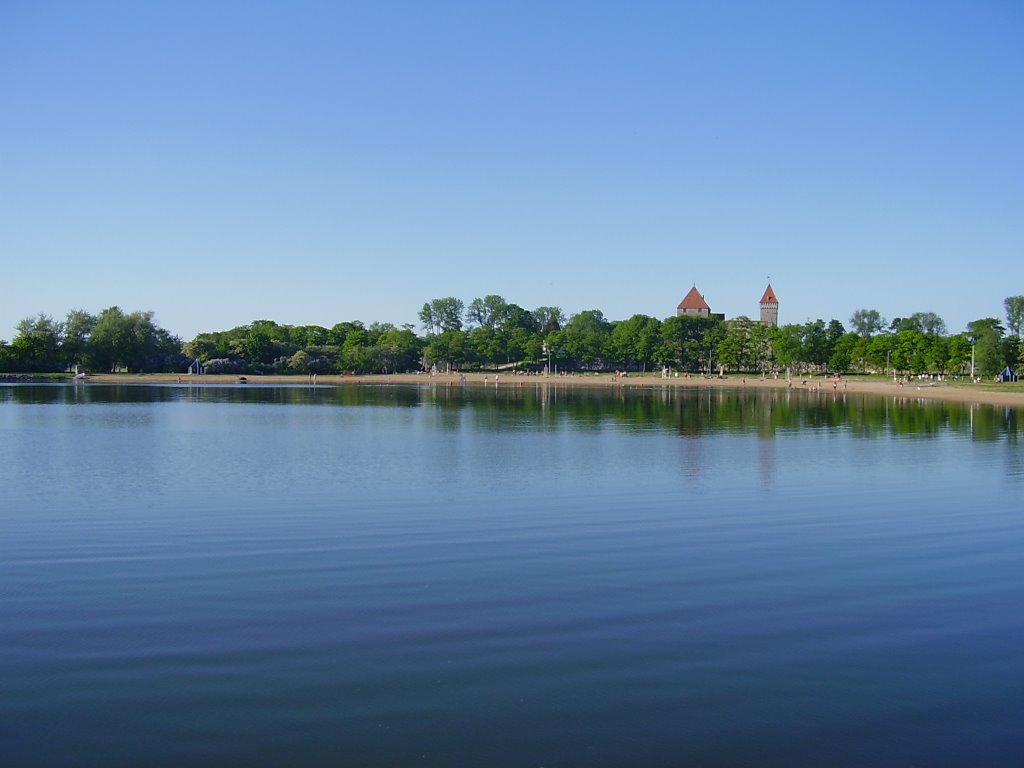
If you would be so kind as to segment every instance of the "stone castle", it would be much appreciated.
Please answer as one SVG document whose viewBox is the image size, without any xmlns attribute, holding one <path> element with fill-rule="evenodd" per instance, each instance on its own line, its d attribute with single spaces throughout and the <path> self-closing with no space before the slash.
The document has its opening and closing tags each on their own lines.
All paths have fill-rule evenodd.
<svg viewBox="0 0 1024 768">
<path fill-rule="evenodd" d="M 705 298 L 694 285 L 677 306 L 677 316 L 693 316 L 725 320 L 725 315 L 721 313 L 713 313 Z M 774 327 L 778 327 L 778 318 L 779 302 L 772 286 L 769 282 L 760 300 L 760 308 L 759 323 Z"/>
</svg>

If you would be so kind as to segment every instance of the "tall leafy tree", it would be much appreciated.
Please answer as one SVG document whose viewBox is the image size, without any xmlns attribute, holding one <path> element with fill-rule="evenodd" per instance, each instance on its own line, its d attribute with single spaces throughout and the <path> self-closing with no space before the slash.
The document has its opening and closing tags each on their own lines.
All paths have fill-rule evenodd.
<svg viewBox="0 0 1024 768">
<path fill-rule="evenodd" d="M 892 348 L 891 363 L 896 370 L 912 373 L 921 373 L 927 371 L 930 354 L 930 336 L 915 328 L 901 331 L 895 335 L 895 340 Z"/>
<path fill-rule="evenodd" d="M 922 332 L 934 336 L 946 334 L 946 325 L 943 319 L 937 314 L 933 312 L 918 312 L 911 315 L 918 329 Z"/>
<path fill-rule="evenodd" d="M 461 331 L 463 326 L 463 320 L 464 304 L 461 300 L 454 297 L 445 297 L 432 300 L 424 306 L 420 313 L 420 318 L 430 335 L 452 331 Z"/>
<path fill-rule="evenodd" d="M 834 342 L 828 362 L 829 369 L 838 372 L 846 372 L 852 369 L 858 350 L 858 345 L 862 338 L 855 333 L 851 332 L 844 334 Z"/>
<path fill-rule="evenodd" d="M 602 311 L 594 309 L 582 311 L 573 316 L 563 330 L 563 342 L 569 356 L 588 368 L 603 360 L 607 355 L 611 329 L 611 325 L 604 317 Z"/>
<path fill-rule="evenodd" d="M 1024 327 L 1024 295 L 1007 297 L 1004 301 L 1004 306 L 1006 311 L 1007 327 L 1012 335 L 1020 336 Z"/>
<path fill-rule="evenodd" d="M 421 342 L 409 328 L 391 328 L 380 335 L 376 342 L 379 363 L 383 372 L 398 372 L 416 369 L 421 350 Z"/>
<path fill-rule="evenodd" d="M 460 330 L 445 330 L 429 340 L 424 350 L 428 365 L 437 364 L 444 367 L 448 370 L 460 367 L 466 358 L 466 333 Z"/>
<path fill-rule="evenodd" d="M 771 341 L 775 331 L 768 326 L 744 316 L 722 323 L 724 334 L 718 346 L 718 357 L 721 365 L 732 371 L 767 371 L 774 366 L 775 356 Z"/>
<path fill-rule="evenodd" d="M 867 350 L 865 357 L 867 363 L 876 370 L 882 370 L 887 373 L 891 371 L 891 357 L 895 343 L 895 336 L 892 334 L 879 334 L 874 336 L 868 341 Z"/>
<path fill-rule="evenodd" d="M 661 364 L 679 366 L 682 370 L 695 371 L 710 371 L 712 366 L 711 361 L 717 342 L 724 333 L 722 329 L 723 322 L 717 319 L 687 315 L 680 316 L 674 315 L 663 319 L 661 326 L 661 342 L 655 353 L 655 361 Z"/>
<path fill-rule="evenodd" d="M 974 346 L 975 372 L 985 377 L 990 377 L 1000 372 L 1006 364 L 1004 352 L 1001 342 L 1004 329 L 998 319 L 989 317 L 969 322 L 967 335 Z"/>
<path fill-rule="evenodd" d="M 63 336 L 61 344 L 61 358 L 66 368 L 85 363 L 90 337 L 98 319 L 84 310 L 78 309 L 69 312 L 65 319 Z"/>
<path fill-rule="evenodd" d="M 153 311 L 138 311 L 126 314 L 117 306 L 103 310 L 99 315 L 90 338 L 89 350 L 92 367 L 97 370 L 114 370 L 122 366 L 130 371 L 157 371 L 181 367 L 181 341 L 153 323 Z"/>
<path fill-rule="evenodd" d="M 543 340 L 539 332 L 515 326 L 509 333 L 506 341 L 507 353 L 512 359 L 534 361 L 541 359 L 543 355 Z"/>
<path fill-rule="evenodd" d="M 661 323 L 656 318 L 641 314 L 637 314 L 626 320 L 615 324 L 611 334 L 611 349 L 614 356 L 628 366 L 635 364 L 644 371 L 648 368 L 661 338 Z"/>
<path fill-rule="evenodd" d="M 991 331 L 1001 338 L 1005 331 L 1005 329 L 999 320 L 993 317 L 982 318 L 972 321 L 967 324 L 967 334 L 972 340 L 977 341 L 979 337 L 987 331 Z"/>
<path fill-rule="evenodd" d="M 804 327 L 797 324 L 787 324 L 777 328 L 772 338 L 772 343 L 775 360 L 781 368 L 795 368 L 800 370 L 806 362 L 803 345 Z"/>
<path fill-rule="evenodd" d="M 806 362 L 820 369 L 825 367 L 832 352 L 825 323 L 822 319 L 818 319 L 804 324 L 803 339 L 803 357 Z"/>
<path fill-rule="evenodd" d="M 467 358 L 478 364 L 496 366 L 505 355 L 506 351 L 501 334 L 492 327 L 485 325 L 479 325 L 467 333 Z"/>
<path fill-rule="evenodd" d="M 435 317 L 432 302 L 425 302 L 418 314 L 421 323 L 427 336 L 434 336 L 438 331 L 438 321 Z"/>
<path fill-rule="evenodd" d="M 876 309 L 858 309 L 852 315 L 850 319 L 850 323 L 854 331 L 864 338 L 870 338 L 885 327 L 885 320 Z"/>
<path fill-rule="evenodd" d="M 533 310 L 533 316 L 541 333 L 545 336 L 553 331 L 560 331 L 566 322 L 566 317 L 562 309 L 556 306 L 542 306 Z"/>
<path fill-rule="evenodd" d="M 962 374 L 969 370 L 972 351 L 972 342 L 965 332 L 951 336 L 948 340 L 947 351 L 946 370 Z"/>
<path fill-rule="evenodd" d="M 23 319 L 16 325 L 17 335 L 11 343 L 9 353 L 15 368 L 22 371 L 52 372 L 58 369 L 60 360 L 60 344 L 64 328 L 62 323 L 43 313 L 39 313 L 37 316 Z"/>
<path fill-rule="evenodd" d="M 364 324 L 360 321 L 350 321 L 335 324 L 328 332 L 328 336 L 327 343 L 335 346 L 342 346 L 348 334 L 354 330 L 364 330 Z M 413 330 L 410 326 L 409 330 Z"/>
<path fill-rule="evenodd" d="M 504 298 L 498 295 L 488 295 L 482 298 L 476 298 L 472 300 L 466 310 L 466 320 L 469 327 L 482 326 L 492 328 L 498 323 L 505 309 L 508 305 Z"/>
<path fill-rule="evenodd" d="M 994 332 L 984 331 L 978 336 L 975 348 L 975 355 L 976 373 L 986 377 L 991 377 L 1000 372 L 1006 363 L 1002 346 L 999 338 Z"/>
</svg>

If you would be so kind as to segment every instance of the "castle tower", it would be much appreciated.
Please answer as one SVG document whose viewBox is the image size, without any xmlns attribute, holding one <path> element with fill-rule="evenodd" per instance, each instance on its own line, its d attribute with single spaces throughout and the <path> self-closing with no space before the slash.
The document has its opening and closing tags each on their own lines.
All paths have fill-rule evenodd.
<svg viewBox="0 0 1024 768">
<path fill-rule="evenodd" d="M 711 317 L 711 312 L 710 307 L 704 298 L 694 285 L 683 299 L 677 306 L 677 316 L 689 315 L 701 317 Z"/>
<path fill-rule="evenodd" d="M 769 283 L 760 301 L 760 323 L 774 327 L 778 327 L 778 316 L 779 302 L 775 293 L 770 283 Z"/>
</svg>

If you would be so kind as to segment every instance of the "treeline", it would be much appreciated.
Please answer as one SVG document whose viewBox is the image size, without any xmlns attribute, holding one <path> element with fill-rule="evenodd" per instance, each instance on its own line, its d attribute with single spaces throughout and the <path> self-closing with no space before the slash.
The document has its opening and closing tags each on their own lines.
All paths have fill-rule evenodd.
<svg viewBox="0 0 1024 768">
<path fill-rule="evenodd" d="M 152 311 L 124 312 L 116 306 L 104 310 L 95 316 L 83 310 L 72 310 L 62 322 L 44 314 L 22 320 L 16 325 L 17 335 L 11 344 L 0 340 L 0 372 L 52 372 L 82 369 L 94 371 L 172 372 L 184 370 L 188 363 L 183 353 L 181 340 L 155 324 Z"/>
<path fill-rule="evenodd" d="M 408 325 L 401 328 L 385 323 L 374 323 L 367 327 L 357 321 L 339 323 L 328 329 L 317 325 L 296 326 L 280 325 L 270 320 L 261 320 L 226 331 L 202 333 L 183 347 L 188 358 L 202 362 L 208 373 L 235 373 L 322 374 L 352 372 L 365 373 L 402 372 L 419 369 L 423 342 Z"/>
<path fill-rule="evenodd" d="M 691 372 L 879 372 L 993 376 L 1007 366 L 1024 368 L 1020 334 L 1024 316 L 1024 295 L 1005 299 L 1007 326 L 995 317 L 974 320 L 963 333 L 949 334 L 941 317 L 929 311 L 887 321 L 875 310 L 861 309 L 849 317 L 849 328 L 837 319 L 771 327 L 742 316 L 728 321 L 694 316 L 673 316 L 661 320 L 640 313 L 622 321 L 608 321 L 600 310 L 586 310 L 568 317 L 555 306 L 527 310 L 494 294 L 465 303 L 451 296 L 426 302 L 418 314 L 424 333 L 417 336 L 412 325 L 398 327 L 385 323 L 341 322 L 330 328 L 314 325 L 288 326 L 265 319 L 224 331 L 205 332 L 185 344 L 154 324 L 152 312 L 125 313 L 115 306 L 94 317 L 78 309 L 60 323 L 44 315 L 22 321 L 11 345 L 0 342 L 0 371 L 47 371 L 72 369 L 183 372 L 194 359 L 202 363 L 208 373 L 383 373 L 419 370 L 490 370 L 519 369 L 651 371 L 662 367 Z"/>
</svg>

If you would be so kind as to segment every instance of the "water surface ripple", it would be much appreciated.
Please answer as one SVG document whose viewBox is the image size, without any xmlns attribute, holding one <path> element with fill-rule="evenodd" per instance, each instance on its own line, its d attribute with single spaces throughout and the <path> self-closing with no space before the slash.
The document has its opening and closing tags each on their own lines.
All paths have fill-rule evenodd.
<svg viewBox="0 0 1024 768">
<path fill-rule="evenodd" d="M 7 766 L 348 765 L 368 766 L 1017 765 L 1023 764 L 1024 619 L 1022 422 L 1012 409 L 899 400 L 730 391 L 575 393 L 544 387 L 465 392 L 442 387 L 121 387 L 0 386 L 0 764 Z"/>
</svg>

